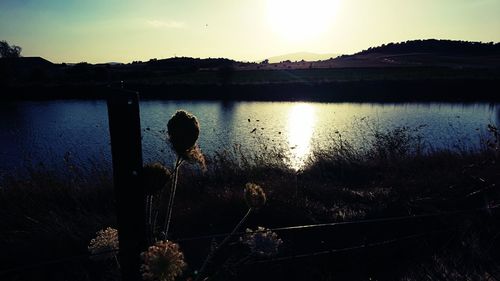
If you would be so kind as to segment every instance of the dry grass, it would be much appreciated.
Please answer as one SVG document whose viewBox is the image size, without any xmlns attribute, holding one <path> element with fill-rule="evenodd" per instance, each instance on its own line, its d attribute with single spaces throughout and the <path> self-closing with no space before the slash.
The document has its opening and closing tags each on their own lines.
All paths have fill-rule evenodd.
<svg viewBox="0 0 500 281">
<path fill-rule="evenodd" d="M 263 147 L 250 153 L 237 146 L 207 156 L 207 171 L 188 165 L 181 168 L 177 200 L 173 216 L 172 235 L 177 238 L 229 231 L 246 210 L 242 192 L 245 182 L 255 182 L 265 189 L 268 199 L 268 206 L 248 219 L 247 226 L 254 228 L 258 225 L 274 227 L 313 223 L 432 213 L 482 207 L 499 203 L 500 166 L 494 146 L 486 146 L 475 152 L 445 150 L 437 151 L 426 150 L 416 132 L 409 128 L 401 127 L 388 132 L 373 132 L 375 137 L 364 143 L 362 149 L 344 140 L 338 135 L 332 136 L 330 148 L 316 153 L 303 170 L 295 171 L 286 166 L 286 152 Z M 0 258 L 2 262 L 0 270 L 64 256 L 85 254 L 87 245 L 97 230 L 115 224 L 111 180 L 108 168 L 94 165 L 92 169 L 82 170 L 79 164 L 68 161 L 63 170 L 54 171 L 47 167 L 33 167 L 23 177 L 13 176 L 4 179 L 0 189 Z M 327 256 L 307 265 L 302 273 L 286 270 L 291 264 L 276 265 L 264 276 L 247 273 L 244 267 L 230 270 L 236 275 L 220 275 L 227 279 L 243 279 L 243 271 L 248 278 L 274 279 L 297 274 L 294 278 L 307 277 L 308 272 L 323 280 L 353 280 L 376 276 L 383 279 L 396 277 L 401 280 L 498 279 L 499 226 L 496 213 L 489 216 L 474 216 L 438 222 L 443 225 L 461 229 L 450 239 L 438 239 L 428 242 L 425 254 L 404 257 L 382 255 L 386 249 L 360 254 L 356 257 L 374 265 L 359 273 L 352 264 L 352 257 L 339 260 Z M 80 260 L 75 262 L 26 270 L 2 276 L 1 280 L 66 280 L 103 280 L 116 278 L 109 266 Z M 315 247 L 307 244 L 309 240 L 324 239 L 326 244 L 338 246 L 344 241 L 366 238 L 367 233 L 347 229 L 337 233 L 292 234 L 284 235 L 286 253 Z M 205 256 L 209 240 L 195 244 L 181 244 L 192 272 Z M 390 225 L 376 231 L 381 236 L 411 231 L 412 227 Z M 410 253 L 423 245 L 412 244 L 394 248 L 391 253 Z M 396 261 L 402 264 L 398 271 L 385 264 Z M 430 225 L 425 224 L 416 230 L 423 231 Z M 338 268 L 345 265 L 349 270 Z M 329 266 L 335 261 L 338 266 Z"/>
</svg>

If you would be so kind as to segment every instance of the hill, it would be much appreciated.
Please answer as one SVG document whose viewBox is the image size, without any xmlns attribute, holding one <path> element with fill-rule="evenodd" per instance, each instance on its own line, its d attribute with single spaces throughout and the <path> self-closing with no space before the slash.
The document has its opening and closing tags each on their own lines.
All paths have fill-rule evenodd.
<svg viewBox="0 0 500 281">
<path fill-rule="evenodd" d="M 47 60 L 40 57 L 15 57 L 13 58 L 0 58 L 0 82 L 6 81 L 11 79 L 16 81 L 33 80 L 43 80 L 51 76 L 56 75 L 57 69 L 58 71 L 58 66 Z"/>
<path fill-rule="evenodd" d="M 298 53 L 293 53 L 277 56 L 275 56 L 268 58 L 269 63 L 277 63 L 285 61 L 291 61 L 293 62 L 298 61 L 302 61 L 302 60 L 310 62 L 330 59 L 339 56 L 338 54 L 321 54 L 306 52 L 296 52 Z"/>
<path fill-rule="evenodd" d="M 427 39 L 429 40 L 412 40 L 403 42 L 384 44 L 380 46 L 367 49 L 356 54 L 358 55 L 377 53 L 392 54 L 417 53 L 430 53 L 453 54 L 481 56 L 484 55 L 500 55 L 500 43 L 488 42 L 490 43 L 463 41 Z"/>
<path fill-rule="evenodd" d="M 320 66 L 332 68 L 345 67 L 412 67 L 416 66 L 423 67 L 479 68 L 500 68 L 500 43 L 491 43 L 429 39 L 427 40 L 415 40 L 397 43 L 391 43 L 367 49 L 352 55 L 347 55 L 341 56 L 335 59 L 326 61 L 318 64 Z"/>
<path fill-rule="evenodd" d="M 37 68 L 53 68 L 55 65 L 51 62 L 47 60 L 40 57 L 18 57 L 14 58 L 0 58 L 0 67 L 4 68 L 8 68 L 12 71 L 21 71 L 29 70 Z"/>
</svg>

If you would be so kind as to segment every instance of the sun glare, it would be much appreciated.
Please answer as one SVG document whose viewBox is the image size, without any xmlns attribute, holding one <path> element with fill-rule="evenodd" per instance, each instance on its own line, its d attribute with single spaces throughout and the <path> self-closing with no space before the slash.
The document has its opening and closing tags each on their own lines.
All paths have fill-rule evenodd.
<svg viewBox="0 0 500 281">
<path fill-rule="evenodd" d="M 314 129 L 315 119 L 315 110 L 312 105 L 304 103 L 299 103 L 294 105 L 293 105 L 289 112 L 288 123 L 288 140 L 290 147 L 290 153 L 291 167 L 297 170 L 303 167 L 311 151 L 311 141 Z"/>
<path fill-rule="evenodd" d="M 268 20 L 272 29 L 279 35 L 290 41 L 301 41 L 314 38 L 326 32 L 331 27 L 337 8 L 337 0 L 268 0 Z"/>
</svg>

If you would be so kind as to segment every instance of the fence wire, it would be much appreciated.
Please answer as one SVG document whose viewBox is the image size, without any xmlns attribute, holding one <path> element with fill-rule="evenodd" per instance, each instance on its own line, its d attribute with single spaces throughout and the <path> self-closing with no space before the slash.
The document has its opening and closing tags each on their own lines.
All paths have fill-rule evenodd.
<svg viewBox="0 0 500 281">
<path fill-rule="evenodd" d="M 426 232 L 400 237 L 395 238 L 382 241 L 374 242 L 370 243 L 360 244 L 353 246 L 341 248 L 337 248 L 320 251 L 309 253 L 299 254 L 287 256 L 283 257 L 271 258 L 264 260 L 259 260 L 247 263 L 245 264 L 256 264 L 274 262 L 278 262 L 311 257 L 319 256 L 328 254 L 332 254 L 357 250 L 365 249 L 382 246 L 402 241 L 424 237 L 428 235 L 441 233 L 448 232 L 454 229 L 444 229 L 446 230 L 441 230 Z"/>
<path fill-rule="evenodd" d="M 429 214 L 383 218 L 361 220 L 304 225 L 296 226 L 272 228 L 270 230 L 275 232 L 286 231 L 303 230 L 337 226 L 387 222 L 393 222 L 426 218 L 449 216 L 485 211 L 490 212 L 500 207 L 500 204 L 497 205 L 474 209 L 444 212 L 433 214 Z M 255 264 L 271 262 L 277 262 L 323 255 L 364 249 L 376 247 L 421 237 L 428 235 L 451 231 L 449 228 L 444 230 L 440 230 L 414 234 L 406 236 L 370 243 L 359 244 L 355 246 L 325 250 L 311 253 L 307 253 L 255 261 L 248 264 Z M 43 266 L 68 262 L 79 260 L 88 259 L 95 256 L 105 255 L 111 253 L 117 253 L 119 250 L 112 250 L 94 254 L 84 254 L 59 258 L 28 265 L 11 268 L 0 271 L 0 276 L 16 272 L 23 271 Z M 173 239 L 176 242 L 184 242 L 225 237 L 230 233 L 220 233 L 222 234 L 207 235 L 192 237 Z M 235 236 L 245 234 L 245 232 L 238 232 Z"/>
<path fill-rule="evenodd" d="M 391 222 L 428 218 L 449 216 L 485 211 L 489 211 L 494 210 L 500 207 L 500 204 L 497 205 L 480 208 L 464 210 L 446 212 L 442 212 L 433 214 L 427 214 L 408 216 L 403 216 L 371 219 L 337 222 L 314 224 L 295 226 L 284 227 L 270 228 L 269 230 L 276 232 L 295 230 L 302 230 L 319 228 L 332 227 L 342 226 L 347 225 L 353 225 L 374 223 Z M 183 238 L 175 239 L 176 242 L 183 242 L 197 240 L 211 239 L 225 237 L 230 233 L 221 233 L 219 234 L 206 235 Z M 237 235 L 241 235 L 246 233 L 242 231 L 234 234 Z"/>
</svg>

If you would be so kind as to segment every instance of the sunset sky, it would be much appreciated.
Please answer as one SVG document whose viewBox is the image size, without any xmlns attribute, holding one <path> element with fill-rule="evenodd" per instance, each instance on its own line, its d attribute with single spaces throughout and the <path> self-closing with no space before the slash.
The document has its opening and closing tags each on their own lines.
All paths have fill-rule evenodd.
<svg viewBox="0 0 500 281">
<path fill-rule="evenodd" d="M 226 57 L 238 60 L 253 61 L 293 52 L 306 52 L 340 54 L 349 54 L 384 43 L 429 38 L 500 42 L 500 0 L 180 0 L 0 0 L 0 39 L 22 47 L 24 56 L 41 56 L 55 62 L 126 62 L 176 56 L 207 57 Z"/>
</svg>

